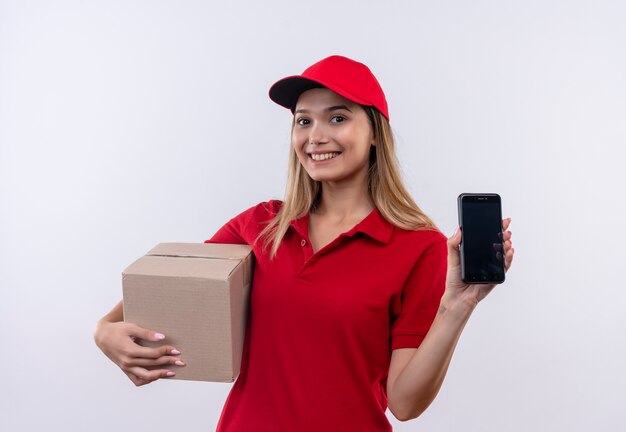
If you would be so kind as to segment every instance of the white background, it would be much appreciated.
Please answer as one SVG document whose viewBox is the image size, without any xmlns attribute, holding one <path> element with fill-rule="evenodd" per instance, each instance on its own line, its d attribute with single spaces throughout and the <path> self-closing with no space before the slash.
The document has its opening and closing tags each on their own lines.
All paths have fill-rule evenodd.
<svg viewBox="0 0 626 432">
<path fill-rule="evenodd" d="M 214 430 L 231 384 L 159 381 L 137 389 L 96 347 L 91 336 L 95 322 L 121 298 L 121 270 L 160 241 L 202 242 L 233 216 L 260 201 L 283 198 L 289 143 L 290 112 L 271 102 L 266 93 L 273 82 L 332 54 L 346 55 L 368 64 L 386 91 L 404 179 L 418 203 L 449 236 L 456 226 L 456 196 L 462 192 L 498 192 L 502 195 L 504 216 L 511 216 L 516 259 L 505 283 L 480 304 L 464 331 L 441 392 L 428 411 L 416 420 L 401 424 L 388 413 L 396 431 L 615 431 L 624 429 L 626 296 L 622 274 L 626 263 L 623 195 L 626 134 L 626 5 L 620 1 L 395 1 L 230 1 L 1 1 L 0 6 L 0 366 L 3 376 L 0 397 L 0 429 L 4 431 Z"/>
</svg>

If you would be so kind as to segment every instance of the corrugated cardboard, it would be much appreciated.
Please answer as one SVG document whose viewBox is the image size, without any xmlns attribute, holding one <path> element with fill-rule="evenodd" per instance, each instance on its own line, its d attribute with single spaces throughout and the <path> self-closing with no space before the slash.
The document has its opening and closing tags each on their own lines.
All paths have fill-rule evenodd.
<svg viewBox="0 0 626 432">
<path fill-rule="evenodd" d="M 161 243 L 126 268 L 122 273 L 123 285 L 124 320 L 166 335 L 166 339 L 160 342 L 137 340 L 141 345 L 153 347 L 169 344 L 175 346 L 181 353 L 180 358 L 186 362 L 185 366 L 168 365 L 148 368 L 153 369 L 167 368 L 176 371 L 175 379 L 226 382 L 233 382 L 238 375 L 240 368 L 245 328 L 249 305 L 249 295 L 254 263 L 251 248 L 247 245 L 200 243 Z"/>
</svg>

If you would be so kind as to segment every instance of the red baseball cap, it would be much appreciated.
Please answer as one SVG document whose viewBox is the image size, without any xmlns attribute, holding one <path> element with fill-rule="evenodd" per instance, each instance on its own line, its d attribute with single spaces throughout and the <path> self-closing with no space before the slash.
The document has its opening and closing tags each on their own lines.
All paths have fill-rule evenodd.
<svg viewBox="0 0 626 432">
<path fill-rule="evenodd" d="M 343 56 L 334 55 L 323 59 L 307 68 L 301 75 L 290 76 L 282 79 L 273 84 L 269 91 L 269 97 L 278 104 L 289 109 L 294 112 L 298 98 L 304 91 L 314 88 L 325 87 L 353 102 L 363 105 L 376 107 L 389 121 L 388 105 L 383 91 L 379 83 L 368 67 L 364 64 Z"/>
</svg>

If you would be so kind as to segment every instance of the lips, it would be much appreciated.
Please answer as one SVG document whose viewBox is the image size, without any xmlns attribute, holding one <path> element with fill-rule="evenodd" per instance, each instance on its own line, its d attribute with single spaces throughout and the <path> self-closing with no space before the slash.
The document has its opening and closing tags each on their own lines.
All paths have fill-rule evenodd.
<svg viewBox="0 0 626 432">
<path fill-rule="evenodd" d="M 323 162 L 331 160 L 341 155 L 342 152 L 324 152 L 322 153 L 310 153 L 308 154 L 309 158 L 315 162 Z"/>
</svg>

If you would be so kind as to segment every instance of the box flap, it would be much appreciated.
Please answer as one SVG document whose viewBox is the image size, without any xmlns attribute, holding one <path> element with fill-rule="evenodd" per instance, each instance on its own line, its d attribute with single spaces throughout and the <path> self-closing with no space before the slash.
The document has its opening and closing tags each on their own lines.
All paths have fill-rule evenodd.
<svg viewBox="0 0 626 432">
<path fill-rule="evenodd" d="M 123 271 L 123 278 L 132 275 L 157 276 L 168 277 L 204 278 L 212 280 L 228 280 L 233 271 L 239 266 L 241 262 L 237 260 L 221 259 L 206 259 L 194 257 L 172 256 L 158 256 L 145 256 L 140 258 L 134 262 Z"/>
<path fill-rule="evenodd" d="M 250 255 L 252 249 L 249 245 L 208 243 L 160 243 L 149 251 L 146 255 L 157 256 L 190 257 L 216 259 L 231 259 L 240 260 Z"/>
</svg>

